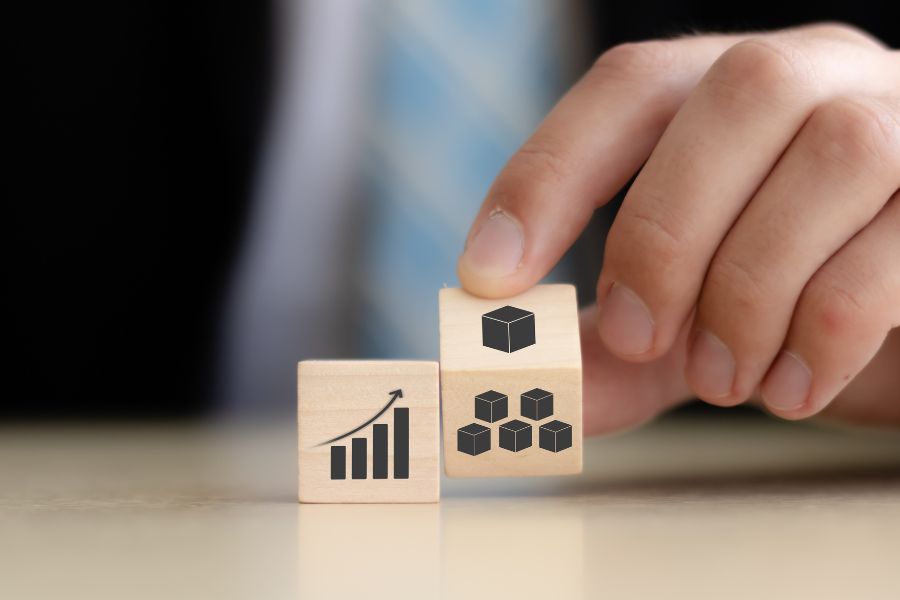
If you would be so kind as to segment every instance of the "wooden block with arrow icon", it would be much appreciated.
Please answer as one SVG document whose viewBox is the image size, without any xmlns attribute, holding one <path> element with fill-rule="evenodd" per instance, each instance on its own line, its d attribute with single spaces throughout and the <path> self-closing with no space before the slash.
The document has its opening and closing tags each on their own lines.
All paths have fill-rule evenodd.
<svg viewBox="0 0 900 600">
<path fill-rule="evenodd" d="M 300 502 L 337 503 L 390 503 L 435 502 L 439 500 L 440 465 L 439 416 L 439 372 L 437 363 L 421 361 L 321 361 L 301 361 L 298 366 L 299 498 Z"/>
</svg>

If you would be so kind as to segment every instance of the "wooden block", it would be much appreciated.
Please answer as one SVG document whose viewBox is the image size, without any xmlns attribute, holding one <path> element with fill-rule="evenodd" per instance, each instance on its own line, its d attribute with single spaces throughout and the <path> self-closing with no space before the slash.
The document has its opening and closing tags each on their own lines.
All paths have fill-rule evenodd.
<svg viewBox="0 0 900 600">
<path fill-rule="evenodd" d="M 518 476 L 572 474 L 582 471 L 582 378 L 580 341 L 575 290 L 572 285 L 539 285 L 518 296 L 501 300 L 477 298 L 460 289 L 446 288 L 440 291 L 440 360 L 445 472 L 451 477 Z"/>
<path fill-rule="evenodd" d="M 437 502 L 439 498 L 440 463 L 438 365 L 434 362 L 404 361 L 302 361 L 298 367 L 299 502 L 334 503 L 382 503 Z"/>
</svg>

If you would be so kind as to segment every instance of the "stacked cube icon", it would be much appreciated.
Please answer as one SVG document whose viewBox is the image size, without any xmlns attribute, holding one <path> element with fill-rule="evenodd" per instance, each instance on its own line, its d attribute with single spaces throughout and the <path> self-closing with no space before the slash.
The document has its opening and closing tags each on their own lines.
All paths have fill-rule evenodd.
<svg viewBox="0 0 900 600">
<path fill-rule="evenodd" d="M 539 430 L 539 446 L 543 449 L 553 452 L 559 452 L 572 446 L 572 426 L 559 420 L 554 420 L 541 426 Z"/>
<path fill-rule="evenodd" d="M 536 388 L 522 394 L 520 398 L 520 412 L 523 417 L 537 421 L 547 418 L 553 415 L 553 394 L 539 388 Z"/>
<path fill-rule="evenodd" d="M 500 426 L 499 437 L 499 443 L 500 447 L 514 452 L 518 452 L 524 449 L 532 446 L 532 426 L 518 419 L 514 419 Z"/>
<path fill-rule="evenodd" d="M 482 330 L 483 346 L 510 353 L 535 344 L 535 317 L 533 312 L 508 305 L 482 315 Z"/>
<path fill-rule="evenodd" d="M 480 420 L 493 423 L 506 418 L 508 415 L 508 397 L 505 395 L 493 390 L 489 390 L 475 397 L 475 417 Z"/>
<path fill-rule="evenodd" d="M 473 423 L 458 430 L 457 441 L 459 451 L 472 456 L 476 456 L 491 449 L 490 434 L 490 429 L 477 423 Z"/>
<path fill-rule="evenodd" d="M 507 395 L 495 390 L 488 390 L 474 397 L 474 411 L 476 419 L 489 423 L 494 423 L 507 418 L 509 412 Z M 499 425 L 499 447 L 514 452 L 518 452 L 533 446 L 533 426 L 519 419 L 512 419 Z M 473 456 L 477 456 L 491 449 L 491 428 L 479 423 L 472 423 L 458 429 L 457 434 L 457 443 L 458 451 Z M 534 421 L 539 421 L 552 417 L 554 410 L 552 393 L 539 388 L 535 388 L 520 395 L 520 412 L 522 417 Z M 559 452 L 572 446 L 572 426 L 559 420 L 553 420 L 540 426 L 538 434 L 539 448 L 553 452 Z"/>
</svg>

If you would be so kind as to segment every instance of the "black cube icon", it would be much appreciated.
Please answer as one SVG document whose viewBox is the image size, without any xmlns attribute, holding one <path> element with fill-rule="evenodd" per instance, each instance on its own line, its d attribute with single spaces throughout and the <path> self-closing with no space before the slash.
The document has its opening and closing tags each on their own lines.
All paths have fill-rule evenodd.
<svg viewBox="0 0 900 600">
<path fill-rule="evenodd" d="M 458 429 L 457 439 L 458 451 L 472 456 L 476 456 L 491 449 L 490 434 L 490 429 L 477 423 L 473 423 Z"/>
<path fill-rule="evenodd" d="M 490 390 L 475 397 L 475 415 L 476 419 L 493 423 L 506 418 L 508 415 L 508 397 L 494 390 Z"/>
<path fill-rule="evenodd" d="M 528 311 L 508 305 L 482 315 L 482 328 L 483 346 L 510 353 L 535 344 L 535 317 L 533 312 Z"/>
<path fill-rule="evenodd" d="M 554 420 L 541 426 L 539 430 L 539 444 L 540 448 L 554 452 L 559 452 L 572 446 L 572 426 L 559 420 Z"/>
<path fill-rule="evenodd" d="M 500 426 L 499 435 L 499 447 L 515 452 L 517 452 L 532 446 L 532 426 L 526 423 L 515 419 Z"/>
<path fill-rule="evenodd" d="M 536 388 L 521 394 L 521 400 L 520 411 L 522 416 L 534 420 L 541 420 L 553 415 L 553 393 L 537 388 Z"/>
</svg>

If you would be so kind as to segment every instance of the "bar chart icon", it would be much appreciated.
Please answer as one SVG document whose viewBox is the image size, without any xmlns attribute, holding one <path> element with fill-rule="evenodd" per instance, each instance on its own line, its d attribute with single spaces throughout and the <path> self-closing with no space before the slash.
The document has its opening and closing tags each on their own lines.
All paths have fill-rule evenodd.
<svg viewBox="0 0 900 600">
<path fill-rule="evenodd" d="M 436 502 L 440 495 L 440 442 L 439 367 L 435 361 L 332 361 L 310 360 L 298 364 L 298 499 L 304 503 L 353 503 Z"/>
<path fill-rule="evenodd" d="M 391 399 L 376 415 L 350 431 L 326 441 L 319 445 L 330 445 L 330 480 L 347 480 L 347 445 L 335 443 L 367 429 L 371 424 L 372 479 L 389 479 L 389 425 L 385 423 L 373 423 L 385 414 L 398 399 L 404 397 L 401 389 L 390 392 Z M 395 407 L 392 412 L 393 420 L 393 479 L 409 479 L 409 407 Z M 368 451 L 370 446 L 368 437 L 352 437 L 350 443 L 350 479 L 363 480 L 368 478 Z"/>
</svg>

